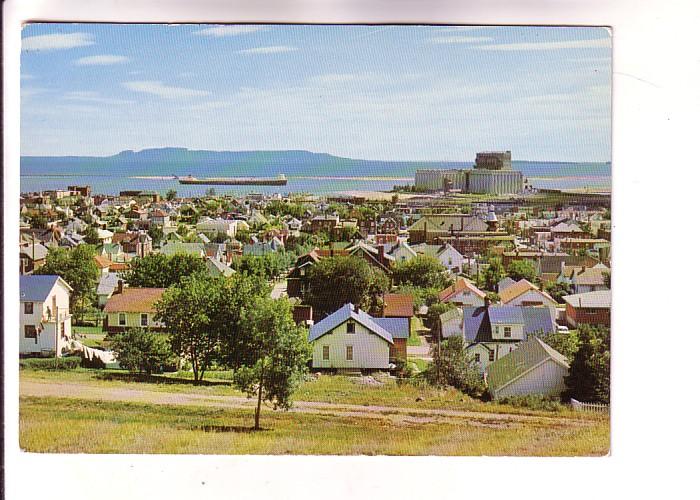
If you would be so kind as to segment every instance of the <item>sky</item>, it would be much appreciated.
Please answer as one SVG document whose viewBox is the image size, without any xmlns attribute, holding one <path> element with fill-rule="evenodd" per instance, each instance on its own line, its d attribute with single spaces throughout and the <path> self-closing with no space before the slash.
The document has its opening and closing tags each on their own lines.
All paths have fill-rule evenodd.
<svg viewBox="0 0 700 500">
<path fill-rule="evenodd" d="M 164 147 L 221 150 L 307 150 L 360 159 L 434 161 L 472 161 L 479 150 L 511 150 L 514 160 L 565 161 L 611 161 L 611 36 L 606 28 L 567 27 L 350 26 L 314 25 L 143 25 L 43 23 L 26 25 L 22 32 L 21 79 L 21 155 L 112 155 L 124 150 Z"/>
</svg>

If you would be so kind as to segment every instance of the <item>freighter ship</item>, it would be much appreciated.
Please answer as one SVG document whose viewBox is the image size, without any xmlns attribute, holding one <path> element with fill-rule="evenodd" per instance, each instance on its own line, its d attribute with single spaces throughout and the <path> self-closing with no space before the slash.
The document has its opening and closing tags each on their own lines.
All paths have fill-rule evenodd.
<svg viewBox="0 0 700 500">
<path fill-rule="evenodd" d="M 222 185 L 259 185 L 282 186 L 287 185 L 287 180 L 284 174 L 280 174 L 276 177 L 230 177 L 204 178 L 200 179 L 190 175 L 185 177 L 176 177 L 180 184 Z"/>
</svg>

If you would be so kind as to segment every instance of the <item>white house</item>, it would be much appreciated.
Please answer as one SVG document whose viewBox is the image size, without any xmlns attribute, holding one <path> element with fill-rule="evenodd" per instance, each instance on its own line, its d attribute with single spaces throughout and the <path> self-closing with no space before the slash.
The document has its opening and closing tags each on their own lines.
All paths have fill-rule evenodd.
<svg viewBox="0 0 700 500">
<path fill-rule="evenodd" d="M 62 355 L 63 351 L 68 348 L 72 339 L 71 316 L 69 311 L 71 287 L 60 277 L 55 275 L 31 275 L 29 276 L 20 276 L 20 350 L 20 354 Z"/>
<path fill-rule="evenodd" d="M 459 305 L 475 307 L 485 306 L 486 293 L 479 289 L 463 277 L 459 277 L 454 284 L 439 292 L 438 297 L 438 301 L 445 303 L 450 302 Z"/>
<path fill-rule="evenodd" d="M 401 262 L 405 262 L 410 260 L 414 258 L 419 254 L 414 250 L 405 242 L 402 242 L 395 248 L 389 254 L 394 257 L 397 263 Z"/>
<path fill-rule="evenodd" d="M 558 304 L 549 294 L 540 290 L 526 279 L 521 280 L 509 286 L 502 290 L 499 290 L 499 294 L 502 304 L 516 306 L 546 306 L 556 312 Z"/>
<path fill-rule="evenodd" d="M 219 218 L 214 219 L 206 217 L 201 219 L 196 225 L 196 231 L 199 233 L 204 233 L 207 237 L 212 238 L 216 237 L 218 233 L 223 233 L 230 238 L 234 238 L 236 233 L 237 225 L 237 221 L 233 220 L 228 220 Z"/>
<path fill-rule="evenodd" d="M 458 307 L 449 310 L 439 316 L 440 320 L 441 334 L 442 338 L 453 336 L 461 336 L 463 327 L 463 309 Z"/>
<path fill-rule="evenodd" d="M 397 330 L 393 325 L 402 318 L 374 318 L 351 304 L 347 304 L 312 326 L 308 338 L 313 348 L 312 367 L 318 369 L 390 369 L 390 352 L 394 348 L 395 340 L 408 338 L 408 322 L 403 319 L 406 324 Z"/>
<path fill-rule="evenodd" d="M 534 394 L 548 396 L 558 396 L 566 389 L 565 380 L 569 370 L 569 365 L 565 357 L 537 337 L 532 338 L 519 344 L 515 350 L 490 364 L 486 372 L 486 379 L 489 391 L 492 397 L 497 400 L 506 397 L 528 395 Z"/>
</svg>

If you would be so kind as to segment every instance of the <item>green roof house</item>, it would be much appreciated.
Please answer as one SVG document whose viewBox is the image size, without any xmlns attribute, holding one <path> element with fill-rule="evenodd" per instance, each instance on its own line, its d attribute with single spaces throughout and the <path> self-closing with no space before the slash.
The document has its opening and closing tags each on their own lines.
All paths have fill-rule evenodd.
<svg viewBox="0 0 700 500">
<path fill-rule="evenodd" d="M 488 389 L 492 397 L 497 400 L 505 397 L 535 394 L 549 396 L 559 396 L 565 389 L 564 379 L 568 373 L 569 367 L 567 358 L 533 335 L 529 340 L 520 343 L 519 347 L 503 357 L 490 364 L 486 371 L 486 378 Z"/>
</svg>

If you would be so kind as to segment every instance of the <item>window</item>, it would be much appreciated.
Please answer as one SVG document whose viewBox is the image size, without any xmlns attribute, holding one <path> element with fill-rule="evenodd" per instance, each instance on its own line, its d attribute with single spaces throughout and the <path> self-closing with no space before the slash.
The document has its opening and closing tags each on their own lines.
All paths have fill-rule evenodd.
<svg viewBox="0 0 700 500">
<path fill-rule="evenodd" d="M 125 326 L 126 324 L 126 314 L 124 313 L 119 313 L 118 318 L 118 322 L 119 326 Z"/>
<path fill-rule="evenodd" d="M 24 314 L 33 314 L 33 306 L 34 306 L 33 302 L 25 302 L 24 305 Z"/>
<path fill-rule="evenodd" d="M 305 276 L 305 268 L 300 268 L 300 276 Z"/>
<path fill-rule="evenodd" d="M 354 334 L 355 332 L 355 323 L 353 322 L 348 322 L 346 325 L 346 333 L 350 334 Z"/>
<path fill-rule="evenodd" d="M 346 360 L 353 360 L 353 346 L 346 346 Z"/>
<path fill-rule="evenodd" d="M 476 353 L 474 356 L 474 359 L 476 363 L 480 362 L 480 353 Z"/>
<path fill-rule="evenodd" d="M 508 327 L 504 327 L 504 337 L 506 338 L 510 338 L 511 336 L 511 327 L 507 326 Z"/>
<path fill-rule="evenodd" d="M 148 326 L 148 316 L 146 313 L 142 313 L 140 316 L 140 322 L 141 326 Z"/>
<path fill-rule="evenodd" d="M 329 346 L 325 345 L 324 345 L 322 349 L 322 359 L 325 360 L 329 360 Z"/>
<path fill-rule="evenodd" d="M 489 361 L 491 362 L 495 360 L 495 351 L 489 351 Z"/>
<path fill-rule="evenodd" d="M 36 326 L 32 325 L 25 325 L 24 330 L 24 334 L 25 338 L 32 338 L 36 339 L 37 337 L 37 333 Z"/>
</svg>

